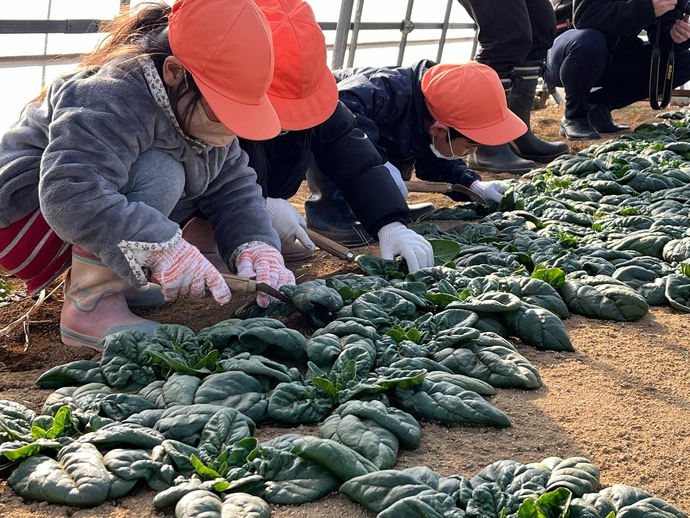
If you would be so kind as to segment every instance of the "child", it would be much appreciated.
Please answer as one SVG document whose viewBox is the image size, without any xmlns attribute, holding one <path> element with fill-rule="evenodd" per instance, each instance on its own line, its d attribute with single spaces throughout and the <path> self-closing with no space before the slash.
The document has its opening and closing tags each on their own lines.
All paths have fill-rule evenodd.
<svg viewBox="0 0 690 518">
<path fill-rule="evenodd" d="M 508 109 L 504 91 L 497 73 L 488 66 L 473 62 L 462 64 L 437 64 L 428 60 L 423 60 L 413 67 L 346 69 L 336 72 L 340 99 L 356 116 L 358 125 L 375 144 L 383 159 L 401 171 L 404 178 L 409 178 L 413 167 L 419 179 L 461 184 L 469 188 L 483 198 L 499 203 L 507 186 L 504 181 L 483 182 L 477 173 L 467 168 L 462 158 L 474 151 L 479 144 L 494 146 L 512 141 L 527 131 L 527 125 Z M 453 200 L 468 200 L 464 194 L 450 193 Z"/>
<path fill-rule="evenodd" d="M 280 119 L 283 131 L 281 136 L 260 142 L 241 139 L 241 144 L 247 151 L 269 197 L 267 203 L 275 227 L 282 239 L 281 250 L 294 260 L 308 258 L 314 245 L 305 232 L 306 222 L 287 200 L 296 193 L 313 159 L 325 175 L 342 187 L 346 199 L 366 230 L 379 237 L 381 256 L 388 259 L 398 254 L 405 258 L 410 270 L 433 266 L 433 250 L 429 242 L 405 225 L 408 210 L 404 199 L 373 145 L 354 124 L 354 117 L 344 105 L 338 102 L 335 80 L 326 63 L 326 48 L 325 39 L 309 5 L 301 0 L 255 0 L 271 25 L 276 56 L 275 71 L 268 95 Z M 185 235 L 193 234 L 195 242 L 207 242 L 201 223 L 197 219 L 185 227 Z M 334 216 L 333 226 L 345 223 Z M 352 214 L 347 204 L 342 201 L 347 213 Z"/>
<path fill-rule="evenodd" d="M 275 137 L 281 128 L 278 118 L 266 95 L 273 73 L 273 52 L 270 28 L 261 12 L 251 0 L 178 0 L 172 8 L 163 3 L 146 5 L 142 10 L 124 12 L 113 21 L 104 44 L 84 60 L 77 72 L 57 79 L 44 94 L 28 105 L 19 121 L 0 139 L 0 265 L 25 281 L 31 294 L 38 293 L 71 264 L 61 319 L 62 342 L 98 348 L 103 336 L 127 328 L 149 332 L 158 324 L 132 315 L 127 304 L 147 282 L 144 269 L 149 269 L 168 301 L 180 295 L 202 297 L 207 286 L 218 303 L 228 303 L 231 294 L 221 275 L 196 248 L 183 239 L 177 221 L 198 210 L 211 221 L 221 256 L 230 269 L 275 287 L 294 282 L 294 275 L 285 267 L 256 177 L 234 136 L 259 139 Z M 269 302 L 265 296 L 257 301 L 264 306 Z"/>
</svg>

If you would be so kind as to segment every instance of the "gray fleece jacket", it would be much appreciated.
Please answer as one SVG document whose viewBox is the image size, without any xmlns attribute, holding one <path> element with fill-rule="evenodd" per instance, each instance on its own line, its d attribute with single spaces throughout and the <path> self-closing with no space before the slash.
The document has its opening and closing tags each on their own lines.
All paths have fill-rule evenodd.
<svg viewBox="0 0 690 518">
<path fill-rule="evenodd" d="M 164 243 L 174 237 L 179 228 L 178 223 L 144 203 L 131 203 L 120 191 L 128 181 L 130 168 L 140 154 L 148 150 L 159 150 L 175 158 L 184 167 L 185 181 L 183 197 L 186 204 L 192 199 L 212 223 L 220 252 L 226 263 L 238 245 L 251 241 L 262 241 L 279 249 L 279 238 L 273 229 L 255 174 L 237 140 L 225 147 L 207 146 L 198 155 L 175 129 L 170 118 L 154 99 L 135 60 L 128 72 L 113 64 L 58 79 L 51 85 L 43 102 L 30 104 L 18 122 L 0 138 L 0 228 L 4 228 L 40 207 L 47 222 L 64 241 L 80 246 L 96 254 L 105 264 L 134 285 L 139 283 L 118 244 L 122 242 Z M 166 188 L 165 171 L 161 171 L 161 190 Z"/>
</svg>

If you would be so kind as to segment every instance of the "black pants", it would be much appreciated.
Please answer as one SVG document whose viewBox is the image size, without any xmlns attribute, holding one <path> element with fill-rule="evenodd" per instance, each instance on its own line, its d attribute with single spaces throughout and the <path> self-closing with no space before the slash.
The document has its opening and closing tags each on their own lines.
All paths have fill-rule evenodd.
<svg viewBox="0 0 690 518">
<path fill-rule="evenodd" d="M 543 61 L 554 40 L 556 23 L 554 10 L 549 0 L 458 0 L 478 26 L 478 39 L 481 47 L 475 59 L 479 62 L 490 66 L 500 74 L 509 73 L 516 66 L 528 61 Z"/>
<path fill-rule="evenodd" d="M 544 78 L 549 84 L 564 87 L 566 104 L 564 114 L 566 118 L 587 118 L 589 104 L 604 104 L 612 109 L 622 108 L 640 100 L 648 98 L 652 45 L 648 42 L 636 37 L 621 38 L 611 50 L 607 45 L 606 38 L 600 30 L 588 29 L 569 29 L 556 38 L 548 55 Z M 690 80 L 690 51 L 675 51 L 675 64 L 674 87 L 684 84 Z M 669 54 L 662 52 L 661 60 L 662 76 Z"/>
</svg>

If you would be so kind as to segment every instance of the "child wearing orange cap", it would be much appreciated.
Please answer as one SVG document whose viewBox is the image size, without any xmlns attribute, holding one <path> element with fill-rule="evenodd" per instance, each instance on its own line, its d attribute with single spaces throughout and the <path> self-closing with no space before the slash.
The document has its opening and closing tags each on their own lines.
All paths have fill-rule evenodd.
<svg viewBox="0 0 690 518">
<path fill-rule="evenodd" d="M 302 0 L 255 0 L 271 26 L 276 57 L 274 77 L 267 94 L 279 117 L 283 131 L 280 136 L 262 142 L 240 138 L 241 146 L 247 151 L 268 196 L 267 205 L 275 228 L 281 238 L 282 253 L 293 260 L 304 259 L 310 256 L 314 246 L 306 231 L 306 221 L 287 200 L 297 192 L 310 166 L 316 166 L 341 189 L 344 197 L 321 204 L 340 207 L 333 220 L 333 229 L 343 228 L 344 233 L 328 236 L 338 239 L 349 231 L 359 241 L 360 235 L 344 220 L 349 214 L 350 224 L 354 221 L 353 210 L 365 231 L 378 237 L 382 258 L 392 258 L 397 255 L 404 257 L 410 270 L 433 266 L 433 249 L 428 241 L 406 226 L 408 206 L 375 148 L 363 132 L 355 127 L 355 118 L 338 99 L 335 80 L 326 63 L 326 46 L 324 36 L 309 5 Z M 200 221 L 195 220 L 185 227 L 185 234 L 210 253 L 213 248 Z"/>
<path fill-rule="evenodd" d="M 221 256 L 229 268 L 275 287 L 294 282 L 294 275 L 285 268 L 256 177 L 235 136 L 265 140 L 278 134 L 281 124 L 266 94 L 272 78 L 274 57 L 270 29 L 262 13 L 251 0 L 178 0 L 171 8 L 164 2 L 125 12 L 113 21 L 102 46 L 84 59 L 78 71 L 56 79 L 44 93 L 27 106 L 18 122 L 0 139 L 0 265 L 25 281 L 30 294 L 40 291 L 71 264 L 61 318 L 62 342 L 99 348 L 102 337 L 125 328 L 152 332 L 157 323 L 134 316 L 127 303 L 150 305 L 183 296 L 202 297 L 207 287 L 220 304 L 229 302 L 231 294 L 222 276 L 196 248 L 183 239 L 178 222 L 198 210 L 211 221 Z M 160 287 L 154 286 L 142 295 L 148 269 Z"/>
<path fill-rule="evenodd" d="M 301 0 L 255 0 L 271 25 L 276 57 L 275 72 L 268 94 L 281 122 L 282 135 L 271 140 L 252 144 L 241 138 L 241 145 L 247 150 L 268 195 L 268 206 L 275 227 L 285 244 L 298 239 L 308 248 L 314 247 L 304 231 L 307 221 L 313 229 L 314 218 L 323 223 L 325 214 L 327 226 L 314 229 L 346 244 L 361 244 L 362 235 L 377 236 L 382 257 L 389 258 L 399 255 L 405 258 L 410 271 L 433 265 L 433 251 L 428 241 L 406 226 L 409 210 L 404 198 L 377 151 L 365 134 L 355 126 L 354 115 L 338 100 L 335 80 L 326 63 L 326 48 L 325 39 L 309 5 Z M 316 191 L 311 181 L 312 195 L 305 205 L 307 220 L 301 217 L 287 199 L 294 195 L 308 173 L 322 175 L 342 193 L 339 199 Z M 353 235 L 355 243 L 347 242 Z"/>
<path fill-rule="evenodd" d="M 462 64 L 437 64 L 429 60 L 423 60 L 412 67 L 346 69 L 334 72 L 338 81 L 339 98 L 356 116 L 358 125 L 369 137 L 376 146 L 383 159 L 402 172 L 402 176 L 408 178 L 413 168 L 417 177 L 423 180 L 460 184 L 470 189 L 483 199 L 499 202 L 508 185 L 500 181 L 484 182 L 475 171 L 468 169 L 462 157 L 468 155 L 479 145 L 500 145 L 511 141 L 528 131 L 526 124 L 508 109 L 502 84 L 496 72 L 488 66 L 473 62 Z M 466 195 L 455 192 L 447 195 L 456 201 L 468 200 Z"/>
</svg>

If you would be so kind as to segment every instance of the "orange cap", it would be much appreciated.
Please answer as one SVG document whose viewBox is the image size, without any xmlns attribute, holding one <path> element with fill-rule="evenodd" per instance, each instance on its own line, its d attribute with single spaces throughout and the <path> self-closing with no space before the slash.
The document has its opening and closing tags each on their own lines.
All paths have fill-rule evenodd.
<svg viewBox="0 0 690 518">
<path fill-rule="evenodd" d="M 173 53 L 192 75 L 204 98 L 222 124 L 240 137 L 255 140 L 271 139 L 280 132 L 280 121 L 266 94 L 273 76 L 274 58 L 270 27 L 260 10 L 251 0 L 177 0 L 173 6 L 169 21 L 169 42 Z"/>
<path fill-rule="evenodd" d="M 268 96 L 279 117 L 283 130 L 301 130 L 311 128 L 325 121 L 335 110 L 338 100 L 336 81 L 326 62 L 326 45 L 325 38 L 308 3 L 302 0 L 254 0 L 263 12 L 271 27 L 275 54 L 275 68 L 273 80 L 268 91 Z"/>
<path fill-rule="evenodd" d="M 433 66 L 427 70 L 422 79 L 422 89 L 428 109 L 435 120 L 458 131 L 470 139 L 484 145 L 498 145 L 508 143 L 527 132 L 527 125 L 508 108 L 504 89 L 497 74 L 491 67 L 475 62 L 469 62 L 464 64 L 441 64 Z"/>
</svg>

